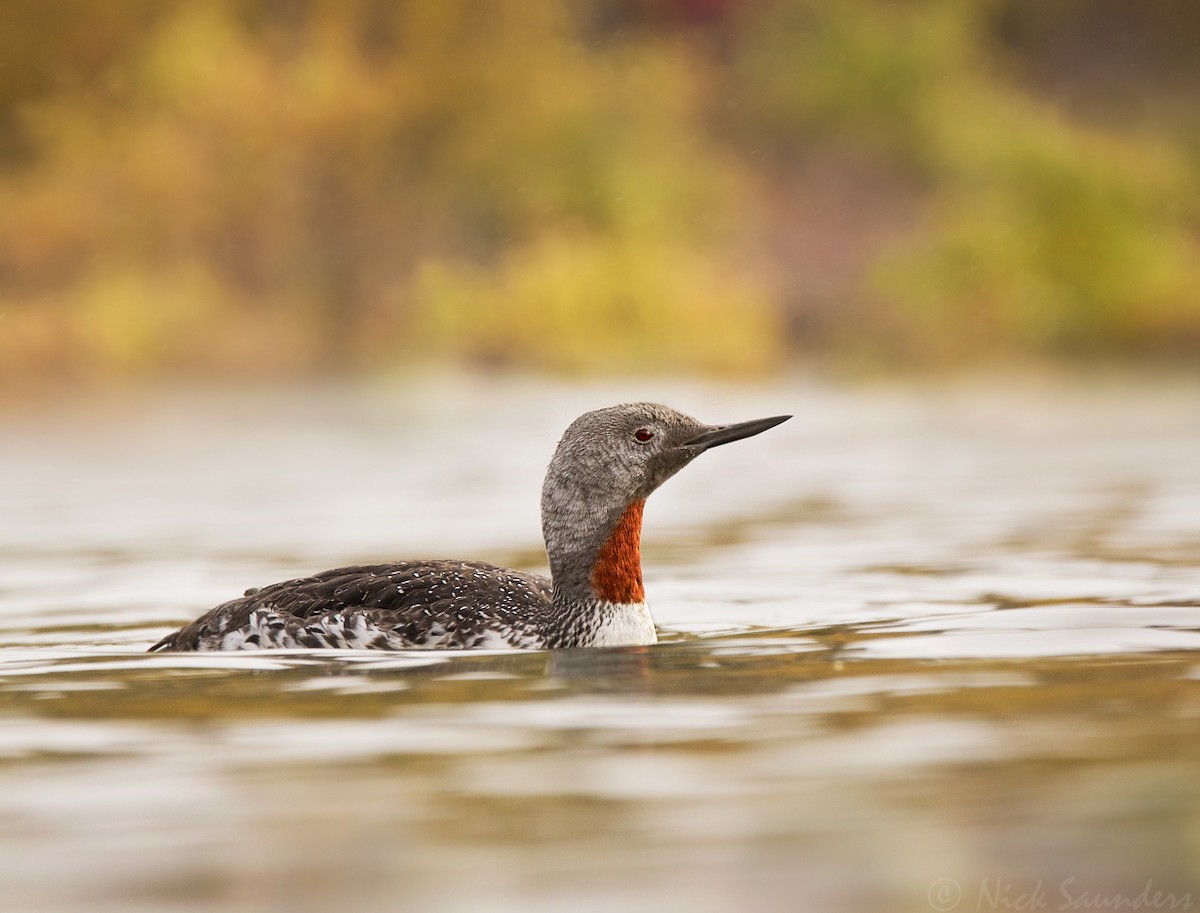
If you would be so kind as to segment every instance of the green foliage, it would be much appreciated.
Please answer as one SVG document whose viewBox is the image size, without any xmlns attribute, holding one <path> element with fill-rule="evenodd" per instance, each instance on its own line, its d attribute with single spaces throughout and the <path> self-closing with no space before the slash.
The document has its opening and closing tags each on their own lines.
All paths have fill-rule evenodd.
<svg viewBox="0 0 1200 913">
<path fill-rule="evenodd" d="M 912 322 L 914 336 L 934 355 L 950 359 L 988 349 L 1011 355 L 1027 352 L 1074 355 L 1129 354 L 1182 351 L 1200 341 L 1200 261 L 1190 201 L 1195 199 L 1194 177 L 1150 145 L 1097 142 L 1063 125 L 1037 123 L 1028 134 L 1010 140 L 1003 158 L 988 172 L 968 174 L 939 192 L 933 204 L 925 233 L 883 260 L 874 276 L 882 293 L 896 298 Z"/>
<path fill-rule="evenodd" d="M 995 3 L 782 0 L 739 8 L 704 28 L 669 18 L 670 3 L 643 19 L 623 5 L 534 0 L 266 4 L 257 0 L 80 2 L 69 17 L 33 0 L 10 0 L 0 17 L 0 375 L 312 370 L 440 358 L 574 370 L 764 371 L 787 357 L 786 326 L 809 327 L 804 302 L 783 294 L 807 280 L 772 227 L 805 224 L 804 195 L 776 192 L 802 179 L 805 159 L 820 152 L 868 162 L 918 200 L 905 230 L 870 250 L 834 291 L 839 304 L 811 348 L 847 346 L 939 364 L 990 356 L 1195 353 L 1200 346 L 1200 258 L 1197 245 L 1200 125 L 1183 122 L 1122 131 L 1085 124 L 1019 84 L 1013 59 L 997 49 Z"/>
<path fill-rule="evenodd" d="M 421 275 L 418 338 L 430 340 L 437 350 L 484 362 L 517 363 L 561 370 L 701 370 L 754 373 L 778 366 L 782 353 L 773 329 L 767 296 L 741 277 L 687 249 L 651 243 L 637 244 L 590 235 L 558 234 L 512 251 L 495 272 L 479 273 L 431 264 Z"/>
<path fill-rule="evenodd" d="M 753 138 L 784 158 L 796 155 L 806 147 L 830 137 L 879 151 L 912 167 L 937 170 L 941 164 L 930 145 L 931 132 L 939 127 L 938 94 L 964 78 L 974 80 L 983 62 L 974 28 L 979 20 L 978 5 L 945 0 L 924 0 L 912 3 L 890 3 L 877 0 L 840 0 L 834 4 L 812 1 L 770 3 L 761 17 L 752 20 L 742 36 L 733 74 L 739 97 L 744 100 L 744 118 Z"/>
<path fill-rule="evenodd" d="M 232 3 L 181 5 L 147 31 L 137 49 L 113 65 L 106 97 L 53 93 L 25 107 L 23 126 L 37 153 L 33 167 L 2 179 L 7 204 L 0 214 L 0 270 L 12 279 L 0 291 L 9 331 L 0 340 L 0 359 L 11 366 L 40 344 L 48 362 L 67 350 L 75 364 L 134 371 L 204 364 L 200 343 L 210 344 L 215 365 L 248 354 L 262 367 L 391 361 L 436 347 L 468 356 L 481 350 L 477 327 L 523 320 L 491 338 L 519 343 L 552 325 L 554 334 L 506 355 L 562 366 L 641 363 L 635 353 L 664 353 L 664 364 L 717 369 L 769 360 L 776 348 L 769 300 L 735 268 L 727 249 L 741 204 L 741 176 L 735 159 L 696 139 L 699 99 L 693 53 L 679 41 L 626 41 L 603 50 L 585 48 L 559 3 L 519 0 L 482 6 L 465 2 L 401 4 L 377 25 L 375 49 L 360 36 L 362 10 L 350 5 L 320 5 L 295 21 L 248 24 Z M 722 343 L 695 331 L 651 338 L 682 314 L 713 316 L 713 332 L 740 321 L 747 323 Z M 614 313 L 636 312 L 639 332 L 596 332 Z M 430 295 L 428 277 L 441 269 L 458 275 L 455 295 Z M 503 303 L 487 289 L 495 283 L 532 300 Z M 580 296 L 575 266 L 593 276 L 592 291 Z M 598 338 L 624 349 L 593 355 L 587 349 Z M 454 301 L 453 313 L 429 314 L 430 303 Z M 554 302 L 570 298 L 544 315 L 531 301 Z M 56 331 L 34 332 L 48 316 Z"/>
<path fill-rule="evenodd" d="M 1141 354 L 1194 351 L 1200 342 L 1200 248 L 1197 168 L 1178 139 L 1132 134 L 1116 136 L 1080 125 L 1011 84 L 987 50 L 988 5 L 939 0 L 901 4 L 848 0 L 836 4 L 780 3 L 750 32 L 740 73 L 745 87 L 761 87 L 748 110 L 748 129 L 776 144 L 777 154 L 794 154 L 797 147 L 832 140 L 861 148 L 907 172 L 926 188 L 918 228 L 878 259 L 866 285 L 903 338 L 890 342 L 924 361 L 953 362 L 985 354 L 1014 355 Z"/>
</svg>

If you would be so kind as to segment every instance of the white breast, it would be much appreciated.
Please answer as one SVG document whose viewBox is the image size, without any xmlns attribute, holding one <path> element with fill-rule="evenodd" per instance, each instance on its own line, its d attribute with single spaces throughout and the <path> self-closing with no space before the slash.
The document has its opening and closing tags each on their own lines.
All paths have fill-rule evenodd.
<svg viewBox="0 0 1200 913">
<path fill-rule="evenodd" d="M 603 620 L 596 629 L 592 639 L 588 645 L 594 647 L 644 645 L 657 643 L 656 629 L 648 609 L 645 603 L 627 604 L 608 603 L 605 608 Z"/>
</svg>

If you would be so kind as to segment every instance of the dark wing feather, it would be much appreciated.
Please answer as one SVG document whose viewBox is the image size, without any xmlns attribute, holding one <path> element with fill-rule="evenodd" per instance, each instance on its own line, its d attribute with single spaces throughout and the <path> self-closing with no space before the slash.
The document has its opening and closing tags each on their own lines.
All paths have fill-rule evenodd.
<svg viewBox="0 0 1200 913">
<path fill-rule="evenodd" d="M 151 651 L 170 651 L 278 647 L 338 647 L 399 648 L 410 646 L 476 647 L 492 632 L 510 633 L 512 642 L 535 642 L 547 616 L 552 590 L 549 579 L 478 562 L 454 561 L 415 561 L 336 569 L 247 591 L 245 596 L 222 604 L 155 644 Z"/>
</svg>

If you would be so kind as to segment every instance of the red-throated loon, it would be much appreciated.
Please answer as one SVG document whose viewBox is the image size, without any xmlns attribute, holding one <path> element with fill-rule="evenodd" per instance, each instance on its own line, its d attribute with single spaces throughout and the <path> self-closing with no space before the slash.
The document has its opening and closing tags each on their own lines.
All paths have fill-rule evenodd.
<svg viewBox="0 0 1200 913">
<path fill-rule="evenodd" d="M 707 449 L 761 433 L 791 417 L 779 416 L 729 425 L 707 425 L 663 405 L 636 402 L 593 411 L 580 416 L 567 428 L 548 467 L 541 498 L 542 527 L 552 576 L 547 578 L 479 562 L 446 560 L 410 561 L 336 569 L 247 591 L 243 597 L 221 604 L 154 645 L 150 651 L 328 648 L 384 649 L 521 647 L 550 648 L 652 644 L 657 640 L 655 626 L 645 603 L 640 560 L 640 538 L 644 501 L 660 485 Z"/>
</svg>

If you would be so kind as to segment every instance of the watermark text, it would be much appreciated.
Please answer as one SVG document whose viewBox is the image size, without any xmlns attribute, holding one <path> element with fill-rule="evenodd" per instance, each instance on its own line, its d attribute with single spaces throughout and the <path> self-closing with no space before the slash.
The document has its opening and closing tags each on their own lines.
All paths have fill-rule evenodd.
<svg viewBox="0 0 1200 913">
<path fill-rule="evenodd" d="M 1031 911 L 1191 911 L 1195 905 L 1191 891 L 1170 890 L 1148 879 L 1142 885 L 1123 891 L 1090 887 L 1075 876 L 1070 876 L 1055 882 L 1039 879 L 1033 882 L 1011 880 L 1001 877 L 988 877 L 965 885 L 954 878 L 939 878 L 930 884 L 927 895 L 930 908 L 938 913 L 954 911 L 1018 911 L 1024 913 Z"/>
</svg>

